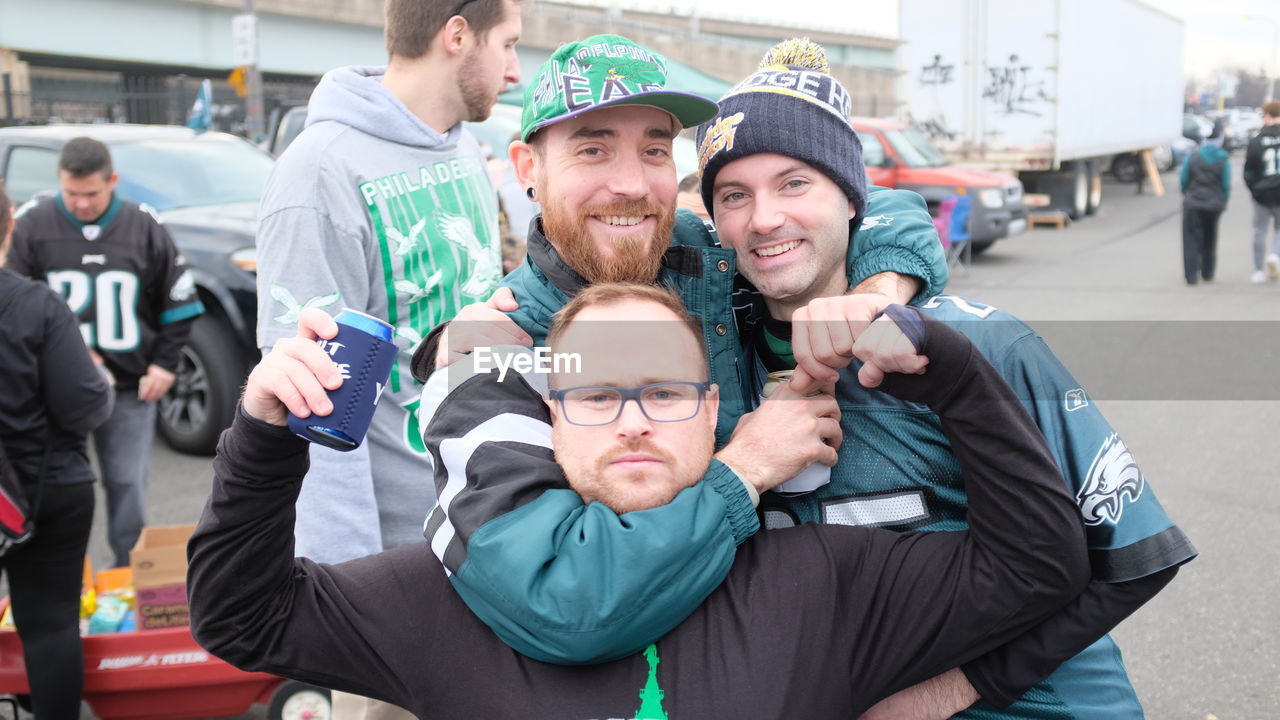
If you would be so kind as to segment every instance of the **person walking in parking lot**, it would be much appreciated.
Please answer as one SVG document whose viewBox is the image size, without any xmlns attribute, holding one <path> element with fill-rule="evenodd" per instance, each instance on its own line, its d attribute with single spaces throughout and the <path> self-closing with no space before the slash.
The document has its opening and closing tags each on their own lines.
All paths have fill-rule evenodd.
<svg viewBox="0 0 1280 720">
<path fill-rule="evenodd" d="M 144 525 L 147 474 L 158 400 L 170 389 L 194 318 L 205 312 L 190 274 L 169 233 L 149 207 L 124 201 L 114 192 L 118 181 L 107 146 L 89 136 L 70 139 L 60 152 L 58 163 L 59 194 L 26 204 L 18 213 L 8 265 L 14 271 L 45 282 L 62 295 L 79 318 L 84 340 L 115 378 L 115 407 L 110 419 L 94 432 L 94 443 L 107 499 L 108 538 L 115 566 L 125 566 Z"/>
<path fill-rule="evenodd" d="M 1254 201 L 1253 226 L 1253 273 L 1250 281 L 1257 284 L 1280 279 L 1280 236 L 1276 235 L 1280 227 L 1280 101 L 1273 100 L 1263 106 L 1264 127 L 1250 141 L 1247 148 L 1243 175 Z M 1266 252 L 1270 235 L 1270 253 Z"/>
<path fill-rule="evenodd" d="M 434 503 L 430 461 L 416 421 L 420 390 L 409 371 L 409 354 L 427 332 L 469 303 L 488 299 L 503 276 L 496 193 L 478 143 L 460 123 L 487 119 L 505 85 L 520 81 L 515 46 L 522 28 L 519 0 L 387 0 L 385 34 L 390 63 L 385 68 L 353 67 L 334 69 L 322 79 L 309 102 L 307 126 L 277 162 L 262 199 L 258 237 L 258 343 L 265 353 L 280 339 L 293 337 L 301 309 L 350 307 L 391 323 L 402 351 L 363 446 L 348 454 L 312 445 L 307 487 L 298 500 L 297 553 L 325 562 L 342 562 L 421 540 L 422 522 Z M 335 693 L 334 719 L 410 717 L 395 707 Z"/>
<path fill-rule="evenodd" d="M 1220 118 L 1214 122 L 1212 133 L 1202 143 L 1198 150 L 1187 157 L 1180 170 L 1180 182 L 1183 195 L 1183 244 L 1184 276 L 1188 285 L 1196 285 L 1199 281 L 1210 282 L 1213 278 L 1216 265 L 1217 236 L 1220 217 L 1226 207 L 1231 188 L 1229 155 L 1223 148 L 1225 129 L 1224 121 Z"/>
</svg>

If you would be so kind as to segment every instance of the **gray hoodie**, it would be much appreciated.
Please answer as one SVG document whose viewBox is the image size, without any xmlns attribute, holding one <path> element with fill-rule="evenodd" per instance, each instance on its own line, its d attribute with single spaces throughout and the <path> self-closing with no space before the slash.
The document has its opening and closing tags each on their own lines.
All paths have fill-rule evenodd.
<svg viewBox="0 0 1280 720">
<path fill-rule="evenodd" d="M 294 336 L 299 310 L 315 306 L 333 314 L 347 306 L 391 322 L 402 351 L 363 447 L 349 454 L 313 446 L 311 467 L 298 504 L 297 553 L 327 562 L 338 562 L 422 539 L 422 521 L 435 502 L 431 466 L 418 432 L 416 408 L 421 391 L 408 370 L 413 348 L 431 328 L 454 315 L 464 304 L 488 298 L 502 277 L 496 197 L 477 143 L 459 124 L 442 135 L 423 123 L 380 83 L 384 68 L 350 67 L 329 71 L 314 91 L 308 109 L 307 127 L 278 160 L 263 196 L 258 234 L 258 344 L 266 351 L 279 339 Z"/>
</svg>

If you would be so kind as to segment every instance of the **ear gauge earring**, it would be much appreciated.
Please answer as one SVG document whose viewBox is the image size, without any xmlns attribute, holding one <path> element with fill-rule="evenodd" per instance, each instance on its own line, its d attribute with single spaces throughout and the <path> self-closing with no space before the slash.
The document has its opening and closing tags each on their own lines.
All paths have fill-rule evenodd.
<svg viewBox="0 0 1280 720">
<path fill-rule="evenodd" d="M 526 195 L 530 201 L 536 201 L 536 190 L 532 187 L 526 188 Z"/>
</svg>

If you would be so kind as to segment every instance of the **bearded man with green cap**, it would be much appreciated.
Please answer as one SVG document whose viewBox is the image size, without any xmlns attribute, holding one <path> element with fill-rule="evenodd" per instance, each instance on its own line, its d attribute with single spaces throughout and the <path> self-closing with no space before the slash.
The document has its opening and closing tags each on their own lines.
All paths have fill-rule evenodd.
<svg viewBox="0 0 1280 720">
<path fill-rule="evenodd" d="M 522 139 L 509 150 L 518 178 L 543 208 L 528 235 L 528 262 L 503 280 L 517 303 L 503 326 L 462 310 L 443 341 L 435 331 L 415 354 L 414 377 L 425 382 L 442 348 L 454 351 L 506 343 L 543 344 L 554 313 L 583 288 L 604 281 L 658 282 L 676 290 L 699 323 L 713 381 L 719 388 L 718 452 L 701 482 L 661 508 L 634 517 L 566 496 L 563 475 L 546 448 L 526 441 L 527 422 L 547 431 L 546 420 L 518 417 L 500 402 L 453 402 L 425 433 L 425 443 L 434 457 L 438 503 L 427 519 L 426 534 L 462 597 L 503 639 L 528 656 L 552 662 L 585 663 L 629 655 L 680 622 L 719 584 L 732 563 L 734 548 L 759 530 L 758 497 L 816 462 L 834 464 L 840 439 L 832 396 L 809 397 L 787 390 L 740 422 L 758 388 L 749 386 L 739 328 L 759 307 L 758 294 L 737 276 L 734 251 L 720 247 L 707 225 L 689 211 L 674 211 L 677 179 L 671 155 L 673 135 L 715 116 L 716 103 L 667 86 L 666 59 L 619 36 L 604 35 L 560 47 L 526 86 Z M 851 302 L 883 305 L 936 294 L 946 282 L 946 266 L 924 201 L 912 192 L 873 188 L 861 209 L 878 220 L 861 225 L 862 214 L 844 227 L 851 240 L 843 263 L 855 287 L 877 272 L 882 293 L 866 293 Z M 615 549 L 640 537 L 684 539 L 635 557 L 614 555 Z M 424 391 L 419 420 L 424 428 L 443 399 Z M 464 437 L 466 451 L 458 456 L 439 450 Z M 459 340 L 465 331 L 480 336 L 476 341 Z"/>
</svg>

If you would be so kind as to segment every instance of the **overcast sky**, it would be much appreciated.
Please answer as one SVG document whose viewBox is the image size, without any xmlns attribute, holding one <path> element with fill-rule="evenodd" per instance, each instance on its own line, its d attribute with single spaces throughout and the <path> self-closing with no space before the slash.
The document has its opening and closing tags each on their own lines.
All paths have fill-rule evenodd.
<svg viewBox="0 0 1280 720">
<path fill-rule="evenodd" d="M 1208 76 L 1212 70 L 1227 66 L 1243 66 L 1253 70 L 1272 67 L 1276 33 L 1280 31 L 1280 0 L 1144 0 L 1149 4 L 1184 20 L 1186 28 L 1184 68 L 1190 76 Z M 897 1 L 892 0 L 575 0 L 584 4 L 611 5 L 671 11 L 686 14 L 696 8 L 701 14 L 725 17 L 757 18 L 783 26 L 812 27 L 814 18 L 820 18 L 823 28 L 897 36 Z M 1140 52 L 1141 40 L 1135 37 L 1135 52 Z M 1261 19 L 1246 20 L 1246 15 Z"/>
</svg>

